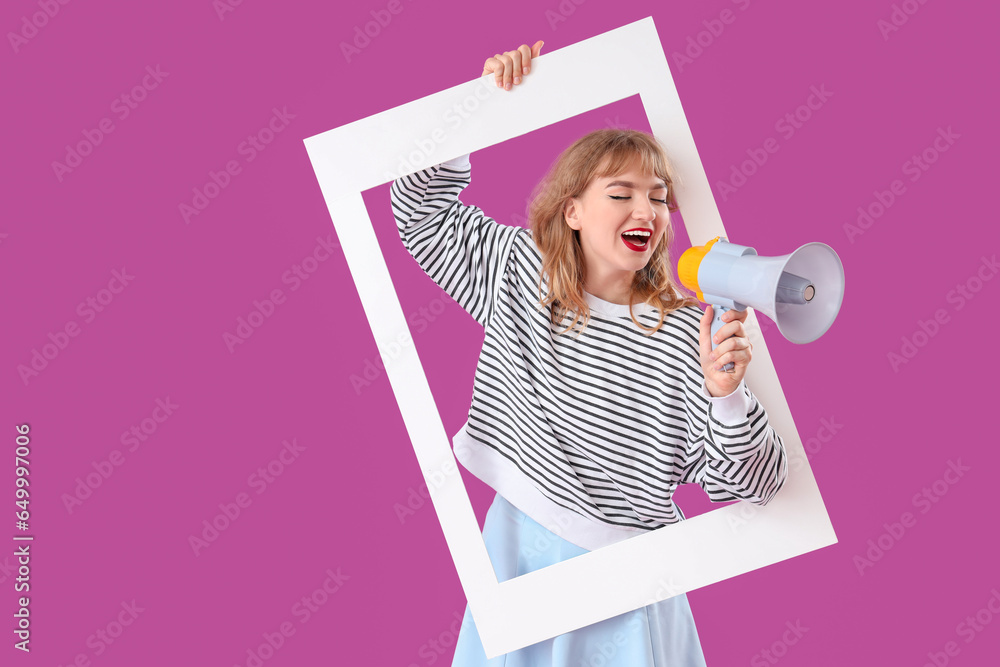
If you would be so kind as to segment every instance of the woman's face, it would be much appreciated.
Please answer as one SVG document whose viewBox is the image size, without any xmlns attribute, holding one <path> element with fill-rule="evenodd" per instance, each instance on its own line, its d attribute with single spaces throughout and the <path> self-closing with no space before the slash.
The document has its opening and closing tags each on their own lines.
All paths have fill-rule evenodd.
<svg viewBox="0 0 1000 667">
<path fill-rule="evenodd" d="M 594 178 L 581 196 L 571 199 L 563 210 L 568 226 L 578 231 L 588 277 L 604 282 L 610 280 L 631 280 L 631 274 L 645 267 L 669 224 L 669 210 L 666 202 L 667 192 L 665 183 L 653 174 L 640 172 L 637 163 L 623 173 L 616 176 Z"/>
</svg>

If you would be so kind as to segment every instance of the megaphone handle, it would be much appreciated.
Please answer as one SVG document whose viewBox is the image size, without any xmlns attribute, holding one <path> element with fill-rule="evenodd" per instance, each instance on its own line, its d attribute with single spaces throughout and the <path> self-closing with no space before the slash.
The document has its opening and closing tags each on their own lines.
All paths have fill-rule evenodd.
<svg viewBox="0 0 1000 667">
<path fill-rule="evenodd" d="M 722 319 L 722 316 L 729 308 L 712 304 L 713 312 L 713 319 L 711 327 L 712 349 L 715 350 L 718 344 L 714 342 L 715 335 L 721 327 L 725 324 Z M 728 363 L 722 367 L 722 371 L 729 373 L 735 366 L 733 362 Z"/>
</svg>

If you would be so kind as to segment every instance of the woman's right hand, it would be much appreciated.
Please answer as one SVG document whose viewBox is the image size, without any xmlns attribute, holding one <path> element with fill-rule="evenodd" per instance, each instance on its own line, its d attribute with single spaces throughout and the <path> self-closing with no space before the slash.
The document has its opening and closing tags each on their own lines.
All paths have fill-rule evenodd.
<svg viewBox="0 0 1000 667">
<path fill-rule="evenodd" d="M 486 60 L 482 76 L 492 72 L 495 76 L 496 85 L 510 91 L 512 86 L 520 83 L 523 75 L 527 75 L 530 71 L 530 63 L 532 58 L 538 57 L 544 42 L 540 40 L 530 48 L 524 43 L 518 49 L 499 54 Z"/>
</svg>

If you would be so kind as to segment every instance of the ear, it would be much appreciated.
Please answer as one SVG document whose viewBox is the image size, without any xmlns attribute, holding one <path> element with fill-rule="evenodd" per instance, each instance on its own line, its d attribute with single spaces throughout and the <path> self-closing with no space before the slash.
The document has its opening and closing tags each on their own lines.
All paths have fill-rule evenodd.
<svg viewBox="0 0 1000 667">
<path fill-rule="evenodd" d="M 580 230 L 581 227 L 579 217 L 579 207 L 575 198 L 570 198 L 563 207 L 563 214 L 569 227 L 575 230 Z"/>
</svg>

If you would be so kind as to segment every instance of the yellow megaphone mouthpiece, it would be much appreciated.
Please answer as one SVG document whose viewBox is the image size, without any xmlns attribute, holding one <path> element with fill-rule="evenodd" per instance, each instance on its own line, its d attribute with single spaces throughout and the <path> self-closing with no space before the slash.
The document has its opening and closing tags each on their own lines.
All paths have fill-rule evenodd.
<svg viewBox="0 0 1000 667">
<path fill-rule="evenodd" d="M 717 236 L 706 244 L 702 246 L 694 246 L 685 251 L 678 260 L 678 277 L 682 284 L 687 288 L 695 292 L 700 301 L 705 302 L 705 297 L 698 284 L 698 274 L 701 263 L 703 259 L 711 248 L 721 237 Z"/>
</svg>

